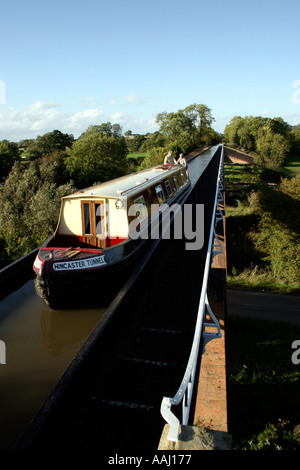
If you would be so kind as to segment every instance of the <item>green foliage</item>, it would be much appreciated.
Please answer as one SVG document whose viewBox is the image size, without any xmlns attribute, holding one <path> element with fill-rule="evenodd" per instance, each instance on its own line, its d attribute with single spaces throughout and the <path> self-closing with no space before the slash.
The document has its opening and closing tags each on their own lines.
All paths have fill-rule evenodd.
<svg viewBox="0 0 300 470">
<path fill-rule="evenodd" d="M 267 123 L 267 119 L 259 117 L 252 117 L 252 116 L 243 118 L 239 116 L 235 116 L 225 128 L 224 135 L 226 141 L 230 144 L 234 146 L 245 148 L 246 151 L 250 151 L 255 150 L 255 142 L 257 137 L 257 133 L 259 128 Z"/>
<path fill-rule="evenodd" d="M 91 133 L 97 133 L 101 135 L 102 137 L 106 136 L 107 137 L 121 137 L 122 135 L 122 130 L 120 125 L 118 124 L 111 124 L 110 122 L 106 122 L 99 125 L 92 125 L 88 127 L 88 128 L 81 136 Z"/>
<path fill-rule="evenodd" d="M 263 259 L 268 262 L 275 278 L 279 278 L 287 282 L 299 282 L 300 278 L 300 255 L 299 251 L 300 237 L 300 221 L 299 217 L 300 199 L 300 177 L 289 180 L 285 179 L 277 189 L 265 189 L 260 191 L 260 221 L 258 225 L 258 233 L 257 246 L 263 249 L 268 255 Z"/>
<path fill-rule="evenodd" d="M 140 148 L 145 141 L 146 140 L 145 136 L 137 134 L 133 138 L 127 137 L 126 140 L 127 150 L 128 148 L 129 153 L 138 152 Z"/>
<path fill-rule="evenodd" d="M 266 424 L 264 430 L 257 435 L 252 437 L 249 441 L 243 441 L 242 446 L 242 450 L 261 450 L 265 451 L 267 450 L 272 451 L 277 450 L 300 450 L 299 438 L 294 429 L 289 428 L 289 421 L 284 421 L 279 419 L 277 424 L 270 423 Z"/>
<path fill-rule="evenodd" d="M 291 155 L 300 155 L 300 129 L 299 127 L 295 129 L 293 129 L 291 130 L 290 135 L 291 151 Z"/>
<path fill-rule="evenodd" d="M 152 149 L 153 148 L 161 147 L 165 147 L 167 144 L 167 139 L 164 135 L 157 131 L 153 133 L 146 136 L 145 140 L 142 144 L 139 149 L 142 152 L 146 152 Z"/>
<path fill-rule="evenodd" d="M 77 187 L 84 187 L 89 186 L 97 182 L 101 182 L 126 174 L 128 166 L 126 156 L 128 152 L 124 137 L 116 137 L 105 135 L 96 128 L 89 130 L 73 143 L 72 148 L 68 150 L 69 157 L 67 157 L 66 166 Z"/>
<path fill-rule="evenodd" d="M 245 215 L 245 212 L 244 215 L 237 215 L 226 217 L 226 229 L 228 238 L 227 247 L 228 271 L 230 274 L 234 266 L 236 276 L 245 269 L 251 269 L 255 266 L 261 264 L 261 253 L 255 245 L 255 238 L 253 234 L 255 233 L 258 221 L 259 220 L 256 214 Z M 233 213 L 239 212 L 241 213 L 239 208 Z"/>
<path fill-rule="evenodd" d="M 260 155 L 261 162 L 270 161 L 281 167 L 290 149 L 290 143 L 287 137 L 283 135 L 274 132 L 270 126 L 264 126 L 259 129 L 256 141 L 256 148 Z"/>
<path fill-rule="evenodd" d="M 300 177 L 288 178 L 282 178 L 281 183 L 277 185 L 268 185 L 266 181 L 277 181 L 280 173 L 264 169 L 260 172 L 258 167 L 246 172 L 242 165 L 226 165 L 225 179 L 227 188 L 235 189 L 241 181 L 245 181 L 245 175 L 251 175 L 249 189 L 244 187 L 238 194 L 235 201 L 233 196 L 226 196 L 227 238 L 228 281 L 231 286 L 239 285 L 245 287 L 268 288 L 285 291 L 298 291 L 300 286 L 300 256 L 299 252 L 300 232 L 299 212 L 300 204 Z M 232 194 L 237 194 L 235 190 Z"/>
<path fill-rule="evenodd" d="M 166 149 L 163 147 L 152 148 L 154 149 L 149 150 L 146 156 L 141 164 L 141 169 L 144 169 L 152 167 L 157 165 L 161 165 L 164 161 L 164 157 L 166 156 Z"/>
<path fill-rule="evenodd" d="M 187 115 L 183 110 L 178 110 L 180 111 L 170 113 L 164 112 L 158 114 L 156 118 L 156 123 L 160 125 L 160 132 L 167 137 L 168 141 L 172 141 L 176 139 L 182 132 L 187 132 L 191 134 L 195 129 L 194 119 Z"/>
<path fill-rule="evenodd" d="M 212 129 L 211 125 L 214 120 L 212 116 L 210 108 L 202 104 L 193 104 L 183 109 L 169 113 L 165 112 L 159 113 L 156 117 L 156 123 L 160 125 L 159 132 L 156 132 L 151 135 L 147 135 L 138 150 L 142 152 L 147 152 L 147 156 L 143 162 L 141 168 L 146 168 L 162 163 L 168 151 L 172 150 L 176 159 L 182 151 L 185 154 L 190 152 L 201 146 L 208 146 L 221 141 L 221 136 Z M 131 148 L 128 142 L 128 148 Z"/>
<path fill-rule="evenodd" d="M 0 183 L 5 180 L 5 179 L 9 173 L 15 162 L 19 160 L 20 159 L 19 152 L 17 144 L 10 142 L 6 140 L 2 140 L 0 143 Z"/>
<path fill-rule="evenodd" d="M 291 149 L 300 149 L 300 135 L 294 132 L 292 137 L 292 128 L 283 119 L 278 117 L 273 119 L 260 117 L 247 116 L 243 118 L 239 116 L 235 116 L 226 127 L 224 134 L 226 142 L 230 145 L 242 148 L 249 152 L 254 152 L 258 153 L 260 163 L 271 162 L 276 165 L 282 166 Z"/>
<path fill-rule="evenodd" d="M 24 170 L 24 166 L 20 163 L 16 163 L 0 190 L 0 238 L 3 249 L 0 262 L 3 265 L 22 256 L 33 249 L 39 246 L 55 230 L 59 214 L 60 204 L 61 197 L 75 190 L 72 183 L 57 185 L 55 179 L 57 162 L 51 163 L 47 162 L 39 166 L 37 162 L 31 162 Z"/>
<path fill-rule="evenodd" d="M 158 114 L 156 118 L 156 123 L 160 125 L 160 133 L 166 138 L 166 146 L 170 148 L 173 145 L 179 148 L 179 151 L 186 153 L 191 151 L 203 144 L 207 144 L 212 138 L 216 138 L 216 133 L 211 129 L 211 125 L 214 120 L 211 113 L 211 109 L 203 104 L 192 104 L 183 109 L 171 113 L 163 112 Z"/>
<path fill-rule="evenodd" d="M 57 130 L 47 133 L 42 136 L 38 136 L 35 140 L 31 142 L 27 145 L 25 141 L 26 149 L 26 156 L 32 159 L 41 158 L 52 154 L 53 152 L 62 151 L 71 146 L 74 140 L 74 135 L 64 134 Z"/>
</svg>

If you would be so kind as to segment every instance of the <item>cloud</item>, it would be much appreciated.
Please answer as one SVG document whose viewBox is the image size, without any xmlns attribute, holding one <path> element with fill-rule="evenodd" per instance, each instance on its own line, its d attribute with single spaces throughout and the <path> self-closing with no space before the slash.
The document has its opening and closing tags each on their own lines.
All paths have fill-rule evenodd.
<svg viewBox="0 0 300 470">
<path fill-rule="evenodd" d="M 29 106 L 25 112 L 21 112 L 11 107 L 0 109 L 0 140 L 6 139 L 13 141 L 18 141 L 25 138 L 34 138 L 47 132 L 50 132 L 56 129 L 65 132 L 73 134 L 76 136 L 84 132 L 89 125 L 99 123 L 103 117 L 104 113 L 101 109 L 87 109 L 73 114 L 62 111 L 57 104 L 38 101 Z"/>
<path fill-rule="evenodd" d="M 150 96 L 138 96 L 134 94 L 129 94 L 124 97 L 126 104 L 132 104 L 143 105 L 148 102 L 151 98 Z"/>
<path fill-rule="evenodd" d="M 130 129 L 135 133 L 145 133 L 157 130 L 154 119 L 147 119 L 136 115 L 136 113 L 131 114 L 125 112 L 117 111 L 111 114 L 109 106 L 107 109 L 91 108 L 73 113 L 63 111 L 58 104 L 50 102 L 44 102 L 38 101 L 27 107 L 26 111 L 22 112 L 11 107 L 0 107 L 0 140 L 7 139 L 7 140 L 17 142 L 23 139 L 36 137 L 55 130 L 59 130 L 64 133 L 73 134 L 76 139 L 81 134 L 91 125 L 96 125 L 105 122 L 119 123 L 124 131 Z"/>
<path fill-rule="evenodd" d="M 125 96 L 125 100 L 129 103 L 134 103 L 138 101 L 138 97 L 136 95 L 132 94 Z"/>
<path fill-rule="evenodd" d="M 42 113 L 48 110 L 52 110 L 52 109 L 57 107 L 57 105 L 55 103 L 51 102 L 44 102 L 38 101 L 28 106 L 29 112 L 30 114 L 31 112 L 38 113 Z"/>
<path fill-rule="evenodd" d="M 282 116 L 282 118 L 286 121 L 291 125 L 299 125 L 300 123 L 300 113 L 290 113 Z"/>
<path fill-rule="evenodd" d="M 101 121 L 105 113 L 101 110 L 97 109 L 88 109 L 90 110 L 85 110 L 66 117 L 64 127 L 69 130 L 69 132 L 74 134 L 81 133 L 91 124 L 98 124 L 100 119 Z"/>
</svg>

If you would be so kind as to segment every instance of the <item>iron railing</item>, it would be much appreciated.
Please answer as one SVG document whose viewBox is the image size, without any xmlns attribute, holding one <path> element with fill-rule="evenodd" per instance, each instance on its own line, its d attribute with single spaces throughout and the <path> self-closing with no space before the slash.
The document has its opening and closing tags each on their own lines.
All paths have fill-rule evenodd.
<svg viewBox="0 0 300 470">
<path fill-rule="evenodd" d="M 192 399 L 193 390 L 199 353 L 200 344 L 202 348 L 201 354 L 205 353 L 205 346 L 211 340 L 222 336 L 219 323 L 212 311 L 209 304 L 207 293 L 208 281 L 209 273 L 213 259 L 218 254 L 223 252 L 222 246 L 216 235 L 216 227 L 219 221 L 224 219 L 220 205 L 223 200 L 222 190 L 223 186 L 224 150 L 222 146 L 213 210 L 205 267 L 199 304 L 196 324 L 193 342 L 188 362 L 183 379 L 177 392 L 173 398 L 167 397 L 163 397 L 161 405 L 161 414 L 170 427 L 168 435 L 168 440 L 177 442 L 179 433 L 180 421 L 171 411 L 171 406 L 178 405 L 182 402 L 182 424 L 187 425 L 188 423 Z M 205 320 L 207 312 L 213 321 L 208 323 Z M 211 331 L 211 328 L 212 326 L 217 331 Z M 206 332 L 207 327 L 210 331 Z"/>
</svg>

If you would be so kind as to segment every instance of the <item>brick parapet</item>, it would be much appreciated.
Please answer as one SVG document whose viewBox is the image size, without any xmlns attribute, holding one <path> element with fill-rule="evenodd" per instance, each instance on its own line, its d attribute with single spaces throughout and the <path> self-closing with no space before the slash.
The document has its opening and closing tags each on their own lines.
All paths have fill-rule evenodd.
<svg viewBox="0 0 300 470">
<path fill-rule="evenodd" d="M 224 215 L 223 221 L 218 222 L 216 230 L 217 236 L 222 246 L 223 253 L 219 254 L 214 258 L 211 269 L 210 282 L 208 290 L 208 300 L 213 313 L 219 322 L 222 334 L 222 337 L 210 341 L 206 346 L 206 350 L 201 359 L 201 364 L 197 388 L 197 392 L 194 415 L 194 425 L 202 426 L 206 428 L 218 431 L 228 432 L 227 407 L 226 366 L 225 335 L 226 313 L 226 276 L 227 268 L 226 245 L 226 220 Z M 207 322 L 210 318 L 207 314 Z"/>
<path fill-rule="evenodd" d="M 254 158 L 250 155 L 244 153 L 238 150 L 228 147 L 224 146 L 224 155 L 225 161 L 238 164 L 253 164 L 254 160 Z"/>
</svg>

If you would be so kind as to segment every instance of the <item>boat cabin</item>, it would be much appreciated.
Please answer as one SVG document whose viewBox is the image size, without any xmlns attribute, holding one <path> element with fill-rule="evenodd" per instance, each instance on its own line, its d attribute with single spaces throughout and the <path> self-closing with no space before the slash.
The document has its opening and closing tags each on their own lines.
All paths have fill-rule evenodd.
<svg viewBox="0 0 300 470">
<path fill-rule="evenodd" d="M 178 194 L 189 182 L 188 172 L 184 167 L 169 165 L 164 165 L 149 169 L 109 181 L 74 193 L 62 198 L 60 216 L 56 231 L 52 239 L 46 246 L 90 248 L 108 248 L 128 240 L 130 222 L 138 219 L 138 228 L 149 223 L 149 219 L 162 204 L 171 204 Z"/>
</svg>

